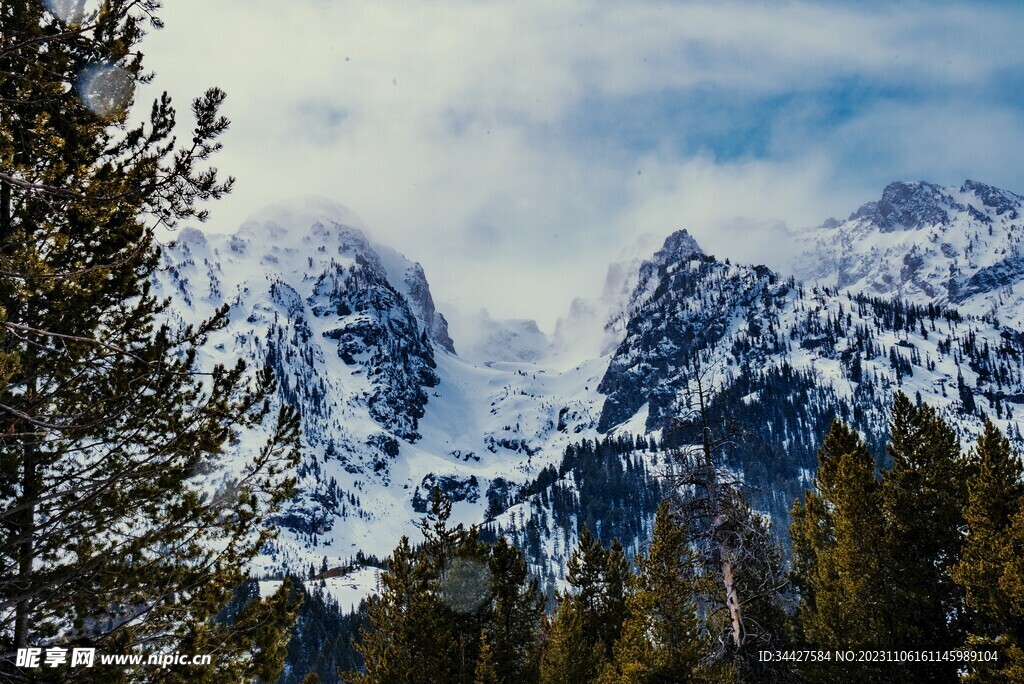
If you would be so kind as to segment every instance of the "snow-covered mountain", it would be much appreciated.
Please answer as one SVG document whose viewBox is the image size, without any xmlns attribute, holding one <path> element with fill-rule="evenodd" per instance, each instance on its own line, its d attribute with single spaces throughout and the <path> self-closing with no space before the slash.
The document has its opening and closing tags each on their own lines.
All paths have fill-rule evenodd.
<svg viewBox="0 0 1024 684">
<path fill-rule="evenodd" d="M 184 230 L 166 250 L 156 289 L 173 299 L 175 315 L 187 323 L 202 319 L 224 304 L 230 306 L 230 322 L 203 351 L 203 363 L 245 358 L 253 367 L 273 366 L 280 384 L 277 401 L 295 404 L 303 415 L 303 457 L 298 469 L 299 493 L 278 518 L 283 534 L 259 561 L 261 573 L 343 566 L 358 553 L 387 556 L 401 535 L 413 533 L 435 485 L 452 497 L 458 522 L 488 524 L 526 548 L 533 570 L 551 586 L 559 582 L 580 524 L 635 545 L 644 537 L 669 464 L 652 445 L 688 439 L 688 397 L 699 369 L 714 392 L 715 419 L 737 430 L 726 464 L 749 483 L 755 506 L 780 522 L 812 476 L 819 439 L 836 416 L 856 425 L 883 459 L 887 407 L 896 389 L 937 406 L 965 440 L 973 439 L 988 416 L 1020 443 L 1017 415 L 1024 400 L 1024 338 L 1012 318 L 1020 197 L 971 182 L 952 190 L 919 183 L 894 185 L 842 224 L 830 224 L 802 235 L 803 262 L 814 284 L 803 285 L 764 266 L 735 264 L 708 256 L 684 229 L 640 257 L 635 250 L 611 267 L 601 297 L 577 300 L 550 340 L 529 321 L 495 321 L 485 314 L 448 321 L 437 311 L 424 270 L 392 249 L 373 242 L 350 211 L 318 199 L 275 207 L 256 215 L 231 236 Z M 373 588 L 373 571 L 369 570 L 333 588 L 346 601 Z M 999 323 L 988 313 L 993 302 L 1001 306 Z M 244 458 L 244 438 L 234 459 Z"/>
<path fill-rule="evenodd" d="M 888 185 L 879 200 L 864 205 L 843 222 L 831 219 L 821 226 L 798 233 L 794 274 L 807 282 L 921 303 L 953 305 L 963 312 L 976 315 L 993 314 L 1019 327 L 1024 321 L 1024 249 L 1019 245 L 1024 234 L 1024 196 L 967 179 L 960 187 L 941 187 L 927 182 L 901 182 Z"/>
<path fill-rule="evenodd" d="M 456 502 L 455 516 L 466 523 L 481 522 L 495 492 L 505 492 L 516 482 L 526 482 L 559 457 L 568 443 L 582 437 L 595 437 L 600 408 L 596 388 L 608 359 L 595 359 L 559 373 L 526 360 L 475 364 L 457 355 L 444 317 L 437 311 L 423 269 L 391 249 L 370 241 L 356 216 L 339 206 L 315 198 L 270 208 L 255 215 L 230 236 L 185 229 L 165 248 L 155 293 L 173 298 L 173 315 L 186 324 L 203 320 L 224 304 L 230 307 L 228 327 L 214 333 L 202 356 L 204 365 L 245 359 L 254 369 L 270 364 L 280 384 L 276 401 L 297 405 L 303 417 L 303 455 L 297 473 L 299 493 L 277 519 L 283 533 L 259 564 L 262 572 L 341 566 L 358 552 L 386 557 L 402 534 L 413 533 L 434 485 L 441 486 Z M 256 440 L 241 441 L 236 459 Z"/>
<path fill-rule="evenodd" d="M 821 438 L 836 417 L 858 427 L 884 466 L 888 408 L 896 390 L 933 405 L 960 435 L 965 449 L 980 432 L 984 418 L 990 418 L 1020 446 L 1022 441 L 1018 423 L 1024 402 L 1024 335 L 1014 329 L 949 308 L 801 284 L 762 266 L 731 264 L 705 254 L 686 230 L 669 235 L 662 248 L 643 264 L 628 307 L 628 325 L 597 389 L 604 395 L 598 432 L 671 435 L 676 443 L 700 443 L 691 401 L 697 375 L 711 392 L 711 419 L 720 436 L 733 435 L 722 455 L 727 466 L 746 482 L 753 505 L 785 528 L 792 503 L 811 482 Z M 589 520 L 604 540 L 642 541 L 643 526 L 653 512 L 645 479 L 628 477 L 639 470 L 653 477 L 670 473 L 672 466 L 644 445 L 621 445 L 614 439 L 602 449 L 592 446 L 585 463 L 566 457 L 555 475 L 539 478 L 528 499 L 518 502 L 510 515 L 500 518 L 501 531 L 518 540 L 539 574 L 564 567 L 579 524 Z"/>
</svg>

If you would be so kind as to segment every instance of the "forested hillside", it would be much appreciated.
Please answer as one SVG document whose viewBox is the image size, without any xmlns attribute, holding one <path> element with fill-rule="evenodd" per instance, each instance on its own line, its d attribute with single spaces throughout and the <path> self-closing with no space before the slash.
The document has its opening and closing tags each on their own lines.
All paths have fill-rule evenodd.
<svg viewBox="0 0 1024 684">
<path fill-rule="evenodd" d="M 657 212 L 613 209 L 635 193 L 649 192 L 646 157 L 598 175 L 619 178 L 615 193 L 560 211 L 543 256 L 504 241 L 546 215 L 558 193 L 519 198 L 530 183 L 559 186 L 511 165 L 498 193 L 451 209 L 481 176 L 499 176 L 514 149 L 499 127 L 544 127 L 545 148 L 560 148 L 548 119 L 502 109 L 483 124 L 449 105 L 423 138 L 504 139 L 495 160 L 431 185 L 416 146 L 355 160 L 344 155 L 292 182 L 285 170 L 373 120 L 371 139 L 388 149 L 391 120 L 419 119 L 405 82 L 389 74 L 395 116 L 376 117 L 304 92 L 282 122 L 242 108 L 244 133 L 296 138 L 256 186 L 283 192 L 350 164 L 369 174 L 391 156 L 410 166 L 385 183 L 330 188 L 376 204 L 372 223 L 332 200 L 313 196 L 245 208 L 248 218 L 230 223 L 209 214 L 237 185 L 214 165 L 231 135 L 224 90 L 206 85 L 187 106 L 155 90 L 144 51 L 169 10 L 158 0 L 0 0 L 0 680 L 9 681 L 376 683 L 1024 682 L 1024 413 L 1024 197 L 985 183 L 892 182 L 847 217 L 807 229 L 711 218 L 698 211 L 678 215 L 698 223 L 676 231 L 676 190 L 657 189 Z M 507 312 L 544 304 L 537 320 L 460 311 L 435 293 L 478 304 L 483 292 L 504 300 Z M 736 235 L 760 239 L 777 236 L 771 267 L 705 251 L 703 241 L 761 257 Z M 423 182 L 437 213 L 396 210 Z M 347 45 L 336 66 L 359 73 L 368 56 Z M 638 238 L 609 265 L 600 242 Z M 606 81 L 575 64 L 571 81 L 584 89 Z M 589 273 L 606 273 L 601 294 L 586 297 Z M 433 49 L 458 33 L 446 25 L 442 37 L 419 31 Z M 433 254 L 432 272 L 397 249 Z M 560 277 L 557 294 L 536 284 L 553 273 Z M 603 111 L 600 102 L 582 99 L 587 116 Z"/>
<path fill-rule="evenodd" d="M 529 581 L 523 557 L 499 536 L 495 546 L 483 543 L 479 530 L 448 527 L 449 504 L 437 490 L 432 513 L 423 522 L 423 541 L 415 547 L 405 538 L 388 561 L 379 598 L 372 599 L 356 650 L 366 656 L 365 672 L 349 675 L 359 682 L 411 681 L 517 682 L 944 681 L 1018 681 L 1024 671 L 1019 628 L 1024 622 L 1020 590 L 1024 569 L 1017 552 L 1024 540 L 1024 493 L 1021 461 L 992 422 L 965 455 L 952 428 L 927 404 L 919 406 L 898 392 L 888 417 L 887 468 L 877 469 L 882 454 L 872 453 L 854 428 L 836 419 L 820 442 L 813 490 L 793 506 L 789 563 L 759 516 L 745 504 L 741 483 L 724 467 L 711 430 L 700 448 L 666 447 L 661 450 L 667 487 L 639 553 L 628 554 L 616 538 L 606 544 L 582 522 L 578 542 L 567 552 L 566 573 L 546 619 L 538 583 Z M 596 448 L 586 444 L 566 458 L 633 460 L 624 441 Z M 886 653 L 875 661 L 845 662 L 849 650 Z M 523 540 L 528 555 L 534 542 L 528 534 Z"/>
</svg>

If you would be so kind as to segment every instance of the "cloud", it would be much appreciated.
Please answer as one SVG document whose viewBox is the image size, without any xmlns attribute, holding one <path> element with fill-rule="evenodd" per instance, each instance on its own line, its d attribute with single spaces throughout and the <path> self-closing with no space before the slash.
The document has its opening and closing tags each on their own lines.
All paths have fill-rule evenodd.
<svg viewBox="0 0 1024 684">
<path fill-rule="evenodd" d="M 373 235 L 423 263 L 437 298 L 471 311 L 486 307 L 494 316 L 537 317 L 548 330 L 573 296 L 597 293 L 608 261 L 639 233 L 687 227 L 718 256 L 771 263 L 786 246 L 774 236 L 779 225 L 814 225 L 830 215 L 843 215 L 880 193 L 883 183 L 903 176 L 958 183 L 966 175 L 1024 190 L 1016 164 L 1021 152 L 1020 98 L 1006 96 L 1006 84 L 1020 82 L 1024 59 L 1017 32 L 1024 10 L 994 3 L 680 2 L 593 3 L 582 0 L 367 2 L 236 0 L 176 0 L 165 9 L 166 29 L 145 38 L 146 65 L 158 73 L 153 89 L 167 89 L 181 102 L 215 83 L 229 92 L 225 112 L 234 121 L 217 164 L 238 179 L 237 191 L 214 207 L 211 230 L 232 230 L 250 213 L 272 200 L 313 193 L 333 197 L 363 215 Z"/>
<path fill-rule="evenodd" d="M 315 144 L 335 144 L 344 130 L 343 125 L 349 116 L 348 111 L 343 107 L 328 100 L 312 97 L 307 99 L 296 102 L 293 108 L 293 123 L 291 131 L 293 138 L 304 138 Z"/>
</svg>

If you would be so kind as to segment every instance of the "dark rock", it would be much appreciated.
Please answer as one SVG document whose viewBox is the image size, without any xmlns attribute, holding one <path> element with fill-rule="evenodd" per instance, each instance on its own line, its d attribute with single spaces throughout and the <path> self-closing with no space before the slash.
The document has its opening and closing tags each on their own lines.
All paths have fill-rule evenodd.
<svg viewBox="0 0 1024 684">
<path fill-rule="evenodd" d="M 900 182 L 892 183 L 886 187 L 880 200 L 865 204 L 852 214 L 850 219 L 866 219 L 877 225 L 882 232 L 892 232 L 898 230 L 915 230 L 925 227 L 949 222 L 949 216 L 943 205 L 964 209 L 950 197 L 944 194 L 939 186 L 921 181 L 912 183 Z"/>
<path fill-rule="evenodd" d="M 479 483 L 476 477 L 472 475 L 467 478 L 462 478 L 452 475 L 436 475 L 430 472 L 422 480 L 415 490 L 412 501 L 413 509 L 419 513 L 426 513 L 429 508 L 435 487 L 447 498 L 453 502 L 466 501 L 470 503 L 476 503 L 480 498 Z"/>
</svg>

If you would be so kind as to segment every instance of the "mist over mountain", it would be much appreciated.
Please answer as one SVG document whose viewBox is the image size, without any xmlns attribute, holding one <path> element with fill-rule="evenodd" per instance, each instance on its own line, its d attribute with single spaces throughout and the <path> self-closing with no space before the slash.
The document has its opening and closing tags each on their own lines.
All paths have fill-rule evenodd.
<svg viewBox="0 0 1024 684">
<path fill-rule="evenodd" d="M 811 482 L 819 440 L 834 418 L 848 421 L 876 447 L 885 441 L 887 408 L 896 389 L 934 405 L 965 441 L 974 437 L 988 417 L 1020 444 L 1017 416 L 1024 394 L 1020 237 L 1022 197 L 971 181 L 947 189 L 927 183 L 894 183 L 844 221 L 795 232 L 792 274 L 707 254 L 687 230 L 637 242 L 608 267 L 600 295 L 576 300 L 549 337 L 531 320 L 495 320 L 486 312 L 442 315 L 430 292 L 429 273 L 391 247 L 377 244 L 360 220 L 342 206 L 311 198 L 263 210 L 229 236 L 185 230 L 165 250 L 156 290 L 172 299 L 175 318 L 197 322 L 221 305 L 230 306 L 230 323 L 203 351 L 203 364 L 242 358 L 255 367 L 272 366 L 279 381 L 276 401 L 296 404 L 303 416 L 303 459 L 297 470 L 299 492 L 276 521 L 283 533 L 261 556 L 257 571 L 269 578 L 307 567 L 350 568 L 357 557 L 386 556 L 401 535 L 413 532 L 435 486 L 454 500 L 454 519 L 507 535 L 525 550 L 533 572 L 552 590 L 564 582 L 565 563 L 581 526 L 639 549 L 661 493 L 659 479 L 667 465 L 651 447 L 671 433 L 684 436 L 695 375 L 701 369 L 739 435 L 725 455 L 728 465 L 745 479 L 755 507 L 785 528 L 790 505 Z M 363 566 L 325 582 L 344 609 L 374 589 L 377 568 Z M 230 459 L 244 459 L 245 437 Z"/>
</svg>

